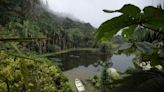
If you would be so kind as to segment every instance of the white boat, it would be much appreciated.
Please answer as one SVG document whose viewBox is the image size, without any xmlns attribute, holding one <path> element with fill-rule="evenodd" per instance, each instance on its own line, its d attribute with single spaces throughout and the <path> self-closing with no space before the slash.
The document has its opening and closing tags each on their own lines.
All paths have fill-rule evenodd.
<svg viewBox="0 0 164 92">
<path fill-rule="evenodd" d="M 85 88 L 81 81 L 81 79 L 80 81 L 77 77 L 75 80 L 75 85 L 78 91 L 79 92 L 85 92 Z"/>
</svg>

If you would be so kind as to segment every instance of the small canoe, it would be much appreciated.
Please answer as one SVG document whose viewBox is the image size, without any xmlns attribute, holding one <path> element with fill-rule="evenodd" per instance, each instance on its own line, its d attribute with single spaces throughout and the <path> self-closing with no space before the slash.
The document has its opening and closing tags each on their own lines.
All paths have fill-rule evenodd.
<svg viewBox="0 0 164 92">
<path fill-rule="evenodd" d="M 78 91 L 79 92 L 85 92 L 85 88 L 81 81 L 81 79 L 80 81 L 77 77 L 75 80 L 75 85 Z"/>
</svg>

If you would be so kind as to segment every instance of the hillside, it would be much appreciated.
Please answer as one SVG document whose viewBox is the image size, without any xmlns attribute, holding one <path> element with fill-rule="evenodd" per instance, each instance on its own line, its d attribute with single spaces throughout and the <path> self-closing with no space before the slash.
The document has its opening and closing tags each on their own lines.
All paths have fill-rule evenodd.
<svg viewBox="0 0 164 92">
<path fill-rule="evenodd" d="M 53 52 L 68 48 L 85 47 L 90 47 L 92 43 L 93 35 L 92 35 L 95 30 L 89 23 L 83 23 L 79 21 L 76 21 L 66 17 L 62 17 L 54 14 L 49 11 L 51 10 L 48 10 L 46 5 L 44 5 L 39 2 L 32 2 L 24 3 L 24 5 L 21 4 L 21 0 L 16 3 L 14 0 L 13 1 L 9 1 L 1 0 L 0 2 L 1 8 L 0 6 L 0 11 L 6 11 L 0 13 L 0 28 L 3 32 L 1 33 L 1 37 L 22 38 L 35 38 L 44 37 L 47 39 L 45 40 L 36 41 L 30 42 L 25 42 L 27 43 L 21 42 L 16 45 L 23 50 L 30 51 L 35 51 L 41 53 Z M 7 6 L 7 8 L 3 7 Z"/>
</svg>

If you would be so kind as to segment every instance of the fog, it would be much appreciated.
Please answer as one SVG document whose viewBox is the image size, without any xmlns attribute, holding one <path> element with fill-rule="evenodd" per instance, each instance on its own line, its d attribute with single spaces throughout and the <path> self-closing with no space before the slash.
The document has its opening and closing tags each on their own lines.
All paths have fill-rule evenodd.
<svg viewBox="0 0 164 92">
<path fill-rule="evenodd" d="M 116 16 L 118 16 L 118 14 L 107 14 L 101 11 L 104 9 L 114 10 L 119 9 L 125 4 L 133 4 L 140 7 L 142 9 L 146 6 L 153 5 L 155 6 L 161 2 L 164 2 L 164 0 L 47 0 L 47 3 L 49 7 L 52 11 L 57 12 L 63 14 L 64 14 L 69 17 L 78 19 L 82 21 L 91 23 L 93 26 L 97 27 L 103 22 L 108 19 L 112 18 Z"/>
</svg>

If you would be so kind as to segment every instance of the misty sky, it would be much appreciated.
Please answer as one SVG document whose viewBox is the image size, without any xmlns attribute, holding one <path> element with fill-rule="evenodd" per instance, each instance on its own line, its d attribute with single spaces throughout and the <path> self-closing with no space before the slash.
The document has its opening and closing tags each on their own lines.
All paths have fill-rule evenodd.
<svg viewBox="0 0 164 92">
<path fill-rule="evenodd" d="M 62 13 L 66 13 L 66 15 L 72 16 L 82 21 L 91 23 L 93 26 L 97 27 L 103 22 L 106 20 L 111 18 L 115 16 L 118 16 L 118 14 L 107 14 L 101 11 L 104 9 L 108 9 L 111 10 L 120 9 L 124 4 L 128 4 L 129 3 L 134 4 L 138 6 L 142 9 L 145 6 L 152 5 L 156 5 L 160 2 L 164 2 L 164 0 L 48 0 L 48 3 L 49 7 L 52 11 Z"/>
</svg>

